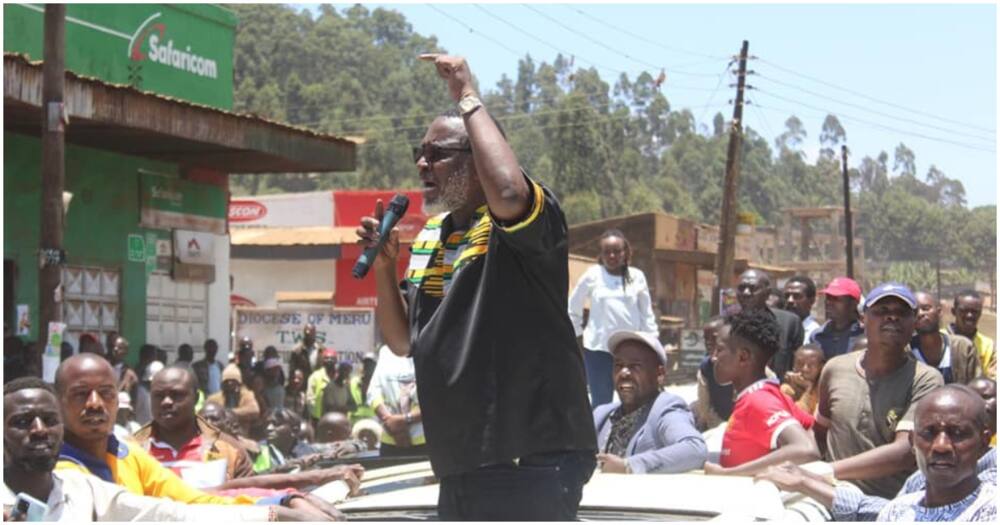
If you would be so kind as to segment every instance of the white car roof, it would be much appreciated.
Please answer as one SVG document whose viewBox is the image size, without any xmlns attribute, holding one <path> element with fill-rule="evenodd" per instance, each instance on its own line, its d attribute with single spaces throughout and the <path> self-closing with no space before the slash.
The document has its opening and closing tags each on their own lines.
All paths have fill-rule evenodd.
<svg viewBox="0 0 1000 525">
<path fill-rule="evenodd" d="M 781 493 L 773 484 L 766 482 L 755 483 L 752 478 L 735 476 L 710 476 L 700 473 L 627 475 L 596 472 L 584 489 L 580 511 L 642 513 L 697 517 L 725 521 L 736 520 L 743 521 L 766 520 L 821 521 L 829 517 L 822 508 L 809 500 L 802 509 L 790 512 L 792 506 L 802 507 L 804 498 Z M 423 462 L 366 471 L 361 488 L 368 494 L 337 503 L 337 508 L 347 513 L 369 511 L 408 510 L 428 510 L 436 508 L 438 497 L 438 485 L 428 462 Z"/>
</svg>

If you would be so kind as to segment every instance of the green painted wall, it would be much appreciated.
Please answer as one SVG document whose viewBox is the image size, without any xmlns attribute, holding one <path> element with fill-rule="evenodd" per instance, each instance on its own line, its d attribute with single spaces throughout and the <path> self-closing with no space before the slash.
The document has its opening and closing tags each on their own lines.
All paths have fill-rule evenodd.
<svg viewBox="0 0 1000 525">
<path fill-rule="evenodd" d="M 219 6 L 200 4 L 171 5 L 159 4 L 68 4 L 67 9 L 66 34 L 66 68 L 77 73 L 223 109 L 233 109 L 233 52 L 237 19 L 231 11 Z M 4 4 L 3 51 L 25 53 L 33 60 L 42 60 L 43 10 L 40 4 Z"/>
<path fill-rule="evenodd" d="M 139 227 L 139 169 L 177 176 L 177 166 L 135 157 L 125 156 L 67 144 L 66 150 L 66 191 L 74 193 L 65 222 L 64 246 L 68 264 L 118 268 L 122 270 L 121 287 L 120 330 L 131 343 L 131 350 L 133 359 L 146 336 L 146 264 L 141 262 L 129 262 L 127 256 L 127 238 L 130 233 L 144 235 L 148 233 L 162 239 L 170 239 L 170 232 Z M 18 269 L 15 304 L 30 304 L 32 331 L 29 340 L 38 340 L 38 295 L 37 290 L 38 268 L 36 254 L 39 246 L 41 183 L 40 176 L 41 141 L 29 136 L 4 132 L 4 180 L 4 257 L 14 259 Z"/>
</svg>

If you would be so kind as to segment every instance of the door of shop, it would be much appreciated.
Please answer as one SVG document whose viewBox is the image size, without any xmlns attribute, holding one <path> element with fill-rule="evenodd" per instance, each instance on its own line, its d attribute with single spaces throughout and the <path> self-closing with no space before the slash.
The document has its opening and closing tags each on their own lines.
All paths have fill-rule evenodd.
<svg viewBox="0 0 1000 525">
<path fill-rule="evenodd" d="M 190 344 L 196 352 L 200 352 L 207 337 L 208 293 L 208 285 L 203 283 L 180 281 L 174 281 L 168 273 L 156 272 L 149 276 L 147 285 L 146 324 L 147 343 L 155 345 L 167 352 L 169 364 L 176 360 L 177 348 L 182 343 Z"/>
</svg>

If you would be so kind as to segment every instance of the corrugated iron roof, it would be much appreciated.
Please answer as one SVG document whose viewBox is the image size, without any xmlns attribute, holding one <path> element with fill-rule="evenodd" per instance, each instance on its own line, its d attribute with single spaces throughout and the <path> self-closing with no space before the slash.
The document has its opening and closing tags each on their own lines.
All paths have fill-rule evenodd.
<svg viewBox="0 0 1000 525">
<path fill-rule="evenodd" d="M 358 239 L 355 227 L 296 227 L 292 228 L 256 228 L 234 229 L 230 231 L 231 245 L 236 246 L 285 246 L 308 245 L 328 245 L 355 244 Z"/>
<path fill-rule="evenodd" d="M 333 303 L 334 299 L 334 293 L 330 291 L 279 291 L 275 293 L 275 298 L 277 303 L 290 302 L 319 303 Z"/>
<path fill-rule="evenodd" d="M 66 71 L 65 107 L 71 121 L 66 130 L 66 142 L 133 155 L 220 170 L 227 173 L 250 173 L 296 171 L 349 171 L 355 169 L 355 142 L 309 129 L 271 120 L 257 115 L 232 112 Z M 41 61 L 31 61 L 22 54 L 4 52 L 4 129 L 39 136 L 41 121 Z"/>
</svg>

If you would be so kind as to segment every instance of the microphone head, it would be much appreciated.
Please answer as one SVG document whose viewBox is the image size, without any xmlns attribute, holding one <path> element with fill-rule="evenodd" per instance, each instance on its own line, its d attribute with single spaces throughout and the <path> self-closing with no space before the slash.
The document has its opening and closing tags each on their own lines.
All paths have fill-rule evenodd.
<svg viewBox="0 0 1000 525">
<path fill-rule="evenodd" d="M 408 208 L 409 202 L 409 198 L 405 195 L 401 193 L 397 193 L 392 199 L 389 204 L 389 209 L 391 209 L 397 216 L 401 216 L 405 214 Z"/>
</svg>

